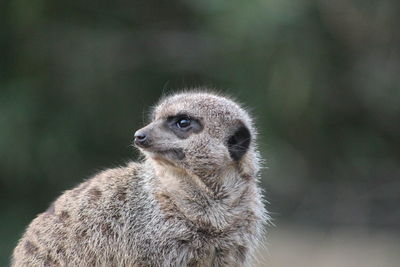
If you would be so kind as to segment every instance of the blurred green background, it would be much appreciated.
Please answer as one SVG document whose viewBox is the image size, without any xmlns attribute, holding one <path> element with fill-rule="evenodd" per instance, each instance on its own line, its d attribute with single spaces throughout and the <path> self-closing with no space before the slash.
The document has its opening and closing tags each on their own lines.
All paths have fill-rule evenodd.
<svg viewBox="0 0 400 267">
<path fill-rule="evenodd" d="M 270 266 L 345 266 L 398 266 L 400 251 L 400 72 L 400 2 L 396 0 L 250 0 L 246 1 L 200 0 L 92 1 L 6 0 L 0 3 L 0 266 L 7 266 L 12 250 L 27 224 L 62 192 L 102 169 L 115 166 L 137 157 L 137 152 L 130 147 L 134 131 L 143 125 L 149 109 L 163 94 L 188 87 L 201 86 L 214 87 L 235 97 L 248 106 L 255 117 L 260 131 L 260 148 L 265 159 L 262 182 L 276 228 L 270 228 Z"/>
</svg>

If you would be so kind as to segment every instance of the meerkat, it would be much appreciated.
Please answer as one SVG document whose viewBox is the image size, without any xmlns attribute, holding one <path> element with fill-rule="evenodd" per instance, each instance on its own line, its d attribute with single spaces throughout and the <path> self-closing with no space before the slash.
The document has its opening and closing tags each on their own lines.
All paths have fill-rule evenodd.
<svg viewBox="0 0 400 267">
<path fill-rule="evenodd" d="M 140 163 L 131 162 L 122 167 L 106 170 L 85 181 L 72 190 L 67 190 L 44 212 L 38 215 L 28 227 L 13 253 L 12 266 L 189 266 L 252 266 L 254 253 L 262 241 L 264 234 L 264 225 L 269 219 L 265 209 L 258 182 L 260 159 L 256 144 L 256 130 L 249 114 L 238 104 L 229 98 L 212 93 L 201 92 L 184 92 L 165 97 L 153 110 L 150 123 L 135 133 L 134 142 L 144 156 Z"/>
</svg>

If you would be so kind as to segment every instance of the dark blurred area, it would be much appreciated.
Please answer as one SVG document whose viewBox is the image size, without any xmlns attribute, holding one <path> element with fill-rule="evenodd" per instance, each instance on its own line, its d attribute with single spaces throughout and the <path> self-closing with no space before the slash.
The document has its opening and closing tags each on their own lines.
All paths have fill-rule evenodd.
<svg viewBox="0 0 400 267">
<path fill-rule="evenodd" d="M 102 169 L 119 165 L 137 157 L 137 152 L 130 146 L 134 131 L 145 123 L 149 109 L 163 94 L 189 87 L 201 86 L 212 87 L 235 97 L 245 104 L 256 118 L 260 133 L 260 149 L 265 160 L 262 181 L 269 209 L 279 233 L 289 223 L 289 233 L 306 230 L 329 233 L 338 229 L 355 229 L 367 234 L 380 232 L 393 237 L 400 234 L 400 15 L 400 2 L 396 0 L 373 1 L 369 0 L 255 0 L 251 1 L 193 0 L 167 1 L 156 0 L 138 1 L 50 1 L 6 0 L 0 2 L 0 254 L 0 266 L 7 266 L 12 250 L 27 224 L 62 192 Z M 387 247 L 400 252 L 400 244 L 393 242 Z M 315 242 L 316 246 L 323 244 L 323 234 Z M 286 266 L 277 260 L 272 262 L 272 266 Z M 369 243 L 361 238 L 359 243 Z"/>
</svg>

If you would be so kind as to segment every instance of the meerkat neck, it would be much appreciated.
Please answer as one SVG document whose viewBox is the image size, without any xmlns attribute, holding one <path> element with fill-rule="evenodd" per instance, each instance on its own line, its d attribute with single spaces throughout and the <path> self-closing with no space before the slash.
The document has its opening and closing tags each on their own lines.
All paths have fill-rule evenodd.
<svg viewBox="0 0 400 267">
<path fill-rule="evenodd" d="M 243 195 L 249 192 L 251 184 L 248 180 L 242 179 L 235 168 L 233 166 L 217 173 L 212 176 L 202 177 L 185 172 L 187 171 L 172 167 L 168 167 L 155 163 L 153 164 L 156 178 L 157 195 L 164 195 L 163 201 L 168 200 L 170 205 L 176 207 L 183 216 L 191 221 L 204 226 L 213 228 L 219 231 L 227 227 L 231 222 L 231 217 L 236 217 L 235 209 L 242 205 Z M 209 182 L 214 179 L 213 183 Z"/>
</svg>

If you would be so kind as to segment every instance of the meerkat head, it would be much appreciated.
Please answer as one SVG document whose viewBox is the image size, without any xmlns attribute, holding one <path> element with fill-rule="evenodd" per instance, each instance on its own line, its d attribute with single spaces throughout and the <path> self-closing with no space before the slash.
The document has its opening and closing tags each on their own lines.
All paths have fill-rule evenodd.
<svg viewBox="0 0 400 267">
<path fill-rule="evenodd" d="M 176 167 L 200 176 L 209 174 L 228 167 L 239 166 L 242 171 L 246 169 L 249 175 L 253 175 L 257 170 L 257 155 L 254 142 L 256 133 L 248 113 L 233 101 L 227 98 L 213 94 L 200 92 L 187 92 L 173 95 L 162 100 L 153 110 L 151 123 L 135 133 L 135 143 L 146 156 L 161 163 Z"/>
</svg>

